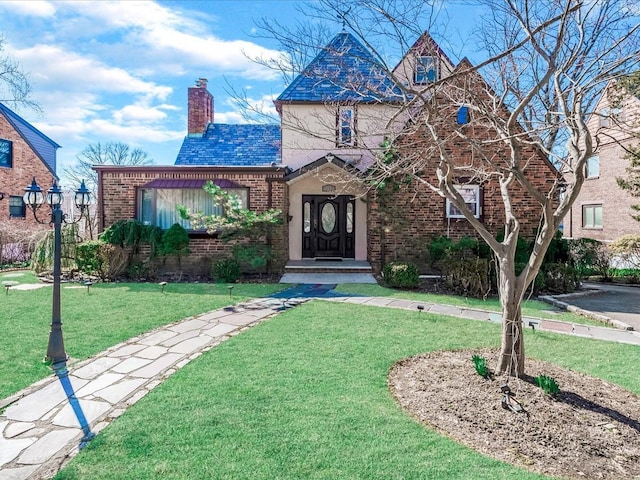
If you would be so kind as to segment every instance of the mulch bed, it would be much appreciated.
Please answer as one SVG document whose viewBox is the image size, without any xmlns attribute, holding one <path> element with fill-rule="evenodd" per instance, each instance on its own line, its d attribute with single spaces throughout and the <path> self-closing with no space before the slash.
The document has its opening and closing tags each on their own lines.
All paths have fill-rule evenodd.
<svg viewBox="0 0 640 480">
<path fill-rule="evenodd" d="M 432 352 L 404 360 L 393 366 L 388 379 L 389 387 L 401 406 L 420 422 L 488 456 L 543 474 L 572 479 L 633 479 L 640 475 L 640 397 L 608 382 L 537 360 L 527 359 L 526 370 L 529 376 L 522 379 L 510 379 L 508 384 L 527 413 L 515 413 L 502 407 L 500 387 L 506 379 L 487 380 L 476 373 L 471 357 L 475 354 L 485 357 L 490 365 L 496 365 L 498 350 Z M 561 387 L 554 399 L 534 384 L 532 378 L 539 375 L 552 376 Z"/>
</svg>

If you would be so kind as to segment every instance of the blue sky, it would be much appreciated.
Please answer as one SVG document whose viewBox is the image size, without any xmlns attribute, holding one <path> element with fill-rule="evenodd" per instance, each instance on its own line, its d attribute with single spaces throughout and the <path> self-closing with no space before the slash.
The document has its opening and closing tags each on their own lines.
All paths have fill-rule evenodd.
<svg viewBox="0 0 640 480">
<path fill-rule="evenodd" d="M 0 32 L 5 40 L 4 53 L 14 58 L 28 74 L 32 87 L 32 99 L 42 108 L 42 114 L 21 107 L 15 111 L 63 147 L 58 152 L 58 174 L 64 176 L 64 169 L 74 163 L 77 154 L 90 144 L 113 141 L 123 142 L 147 151 L 156 164 L 173 164 L 186 132 L 187 90 L 200 77 L 207 77 L 209 91 L 215 96 L 215 123 L 242 123 L 241 116 L 226 93 L 228 83 L 240 90 L 246 90 L 254 101 L 267 101 L 281 93 L 285 86 L 277 74 L 246 59 L 246 55 L 279 55 L 275 43 L 250 36 L 258 17 L 277 18 L 284 23 L 303 22 L 294 0 L 122 1 L 94 1 L 0 0 Z M 474 20 L 467 10 L 456 18 L 453 5 L 450 20 L 456 27 L 456 37 L 464 36 L 465 23 Z M 335 34 L 342 26 L 337 22 Z"/>
</svg>

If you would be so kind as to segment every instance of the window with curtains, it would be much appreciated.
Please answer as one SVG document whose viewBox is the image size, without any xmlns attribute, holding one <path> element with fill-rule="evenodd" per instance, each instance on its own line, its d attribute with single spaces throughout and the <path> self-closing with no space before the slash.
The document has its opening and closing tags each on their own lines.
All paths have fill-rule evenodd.
<svg viewBox="0 0 640 480">
<path fill-rule="evenodd" d="M 174 223 L 178 223 L 188 230 L 192 230 L 190 222 L 181 218 L 175 206 L 182 204 L 193 212 L 202 212 L 206 215 L 223 215 L 222 207 L 214 204 L 213 199 L 208 193 L 201 188 L 142 188 L 139 193 L 138 219 L 145 224 L 158 226 L 164 229 L 170 228 Z M 243 208 L 248 208 L 248 188 L 229 188 L 225 190 L 237 195 Z"/>
</svg>

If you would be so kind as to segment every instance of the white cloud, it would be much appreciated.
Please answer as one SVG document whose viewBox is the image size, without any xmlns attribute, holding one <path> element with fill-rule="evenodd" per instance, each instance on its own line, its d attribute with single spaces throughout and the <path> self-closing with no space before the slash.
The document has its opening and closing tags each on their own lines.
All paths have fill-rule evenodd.
<svg viewBox="0 0 640 480">
<path fill-rule="evenodd" d="M 16 1 L 12 0 L 5 0 L 0 3 L 0 8 L 11 11 L 11 12 L 19 15 L 41 17 L 52 17 L 56 12 L 55 5 L 51 2 L 43 0 L 33 0 L 29 1 L 19 0 Z"/>
</svg>

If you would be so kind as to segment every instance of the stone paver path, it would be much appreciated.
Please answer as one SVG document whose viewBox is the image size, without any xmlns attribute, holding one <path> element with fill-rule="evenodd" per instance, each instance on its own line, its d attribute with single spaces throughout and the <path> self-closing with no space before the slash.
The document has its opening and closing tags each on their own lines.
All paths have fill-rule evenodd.
<svg viewBox="0 0 640 480">
<path fill-rule="evenodd" d="M 211 348 L 289 307 L 313 298 L 331 301 L 433 313 L 484 321 L 501 322 L 501 315 L 495 312 L 399 299 L 343 295 L 332 291 L 333 285 L 304 285 L 281 292 L 270 298 L 258 299 L 242 304 L 201 314 L 163 327 L 131 339 L 69 368 L 71 382 L 93 432 L 97 433 L 177 370 Z M 82 432 L 58 380 L 50 376 L 13 396 L 0 402 L 0 411 L 6 407 L 0 418 L 0 480 L 19 480 L 51 478 L 77 450 Z M 601 327 L 586 326 L 551 320 L 524 318 L 525 325 L 534 329 L 640 345 L 639 332 Z"/>
<path fill-rule="evenodd" d="M 283 309 L 283 299 L 259 299 L 238 306 L 209 312 L 163 327 L 120 344 L 86 361 L 70 366 L 70 379 L 80 404 L 93 432 L 97 433 L 178 369 L 211 348 Z M 20 480 L 51 477 L 69 457 L 77 452 L 82 431 L 57 378 L 50 377 L 5 400 L 0 407 L 7 407 L 0 417 L 0 480 Z"/>
</svg>

